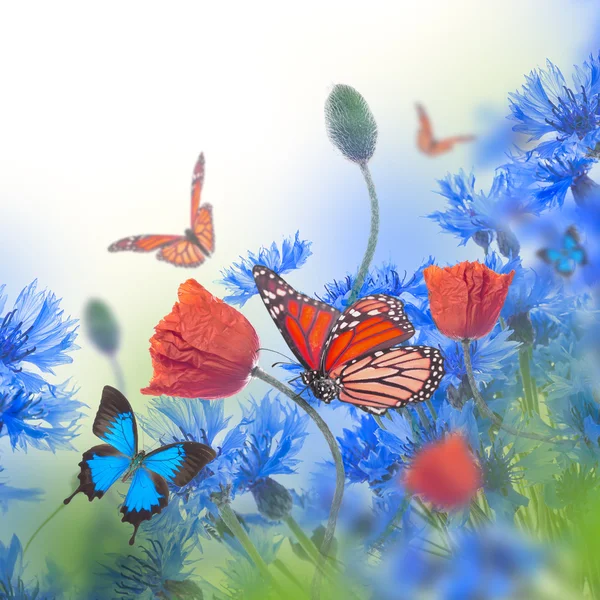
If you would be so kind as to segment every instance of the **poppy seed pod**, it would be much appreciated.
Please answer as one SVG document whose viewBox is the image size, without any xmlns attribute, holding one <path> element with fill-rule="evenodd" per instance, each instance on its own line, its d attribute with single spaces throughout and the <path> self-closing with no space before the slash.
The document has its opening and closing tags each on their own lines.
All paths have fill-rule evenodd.
<svg viewBox="0 0 600 600">
<path fill-rule="evenodd" d="M 85 329 L 90 339 L 99 351 L 110 356 L 114 355 L 118 350 L 120 334 L 118 323 L 111 309 L 104 301 L 97 299 L 91 299 L 86 305 L 84 313 L 84 323 Z"/>
<path fill-rule="evenodd" d="M 377 138 L 377 126 L 374 118 L 367 103 L 360 93 L 350 86 L 337 84 L 333 89 L 327 99 L 325 105 L 326 126 L 328 135 L 333 144 L 340 150 L 345 157 L 354 162 L 361 164 L 367 163 L 374 154 Z"/>
</svg>

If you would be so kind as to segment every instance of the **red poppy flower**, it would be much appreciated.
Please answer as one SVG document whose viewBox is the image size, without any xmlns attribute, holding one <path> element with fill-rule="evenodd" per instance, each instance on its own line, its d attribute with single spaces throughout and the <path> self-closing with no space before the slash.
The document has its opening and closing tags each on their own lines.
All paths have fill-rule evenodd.
<svg viewBox="0 0 600 600">
<path fill-rule="evenodd" d="M 488 334 L 494 327 L 507 296 L 508 290 L 514 276 L 514 271 L 508 274 L 498 274 L 479 262 L 470 262 L 466 261 L 451 267 L 442 268 L 435 266 L 429 266 L 424 271 L 424 277 L 428 290 L 432 317 L 438 329 L 447 337 L 459 340 L 480 338 Z"/>
<path fill-rule="evenodd" d="M 476 461 L 465 440 L 461 434 L 452 434 L 442 440 L 430 443 L 422 448 L 417 454 L 405 474 L 404 483 L 408 490 L 437 506 L 447 510 L 459 507 L 468 504 L 482 484 L 482 476 L 480 467 Z"/>
<path fill-rule="evenodd" d="M 141 390 L 142 394 L 157 395 L 163 394 L 180 397 L 210 399 L 228 397 L 240 391 L 250 379 L 252 370 L 258 361 L 259 340 L 256 332 L 247 319 L 234 308 L 213 296 L 194 279 L 189 279 L 178 288 L 178 300 L 171 311 L 155 328 L 155 333 L 150 340 L 150 350 L 154 372 L 149 386 Z"/>
</svg>

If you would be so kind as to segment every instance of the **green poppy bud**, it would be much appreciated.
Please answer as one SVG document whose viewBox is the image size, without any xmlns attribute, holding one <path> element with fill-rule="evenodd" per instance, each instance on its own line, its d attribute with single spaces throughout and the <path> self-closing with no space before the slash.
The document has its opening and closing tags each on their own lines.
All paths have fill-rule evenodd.
<svg viewBox="0 0 600 600">
<path fill-rule="evenodd" d="M 285 519 L 291 513 L 293 502 L 292 497 L 289 491 L 282 485 L 269 477 L 254 484 L 251 491 L 256 502 L 259 513 L 269 520 L 278 521 Z"/>
<path fill-rule="evenodd" d="M 342 153 L 347 159 L 360 164 L 366 164 L 372 156 L 375 150 L 377 138 L 377 126 L 374 118 L 367 103 L 360 93 L 350 86 L 338 84 L 334 87 L 326 101 L 325 106 L 326 127 L 330 140 Z"/>
<path fill-rule="evenodd" d="M 92 299 L 88 303 L 85 309 L 84 316 L 84 324 L 87 334 L 93 343 L 100 352 L 110 355 L 115 354 L 118 348 L 120 335 L 118 323 L 112 311 L 104 301 L 97 299 Z"/>
</svg>

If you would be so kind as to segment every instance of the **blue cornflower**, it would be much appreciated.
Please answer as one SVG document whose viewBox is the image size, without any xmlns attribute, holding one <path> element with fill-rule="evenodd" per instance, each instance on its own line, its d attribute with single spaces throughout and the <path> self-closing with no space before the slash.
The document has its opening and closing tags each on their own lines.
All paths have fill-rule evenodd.
<svg viewBox="0 0 600 600">
<path fill-rule="evenodd" d="M 521 195 L 529 199 L 529 205 L 536 208 L 531 213 L 537 215 L 541 214 L 544 210 L 562 206 L 570 188 L 575 197 L 579 189 L 583 195 L 583 182 L 589 181 L 587 174 L 597 161 L 586 154 L 579 153 L 577 147 L 566 146 L 556 149 L 550 156 L 543 156 L 536 150 L 525 152 L 518 151 L 510 157 L 512 161 L 503 166 L 518 186 Z"/>
<path fill-rule="evenodd" d="M 15 534 L 13 535 L 9 544 L 5 546 L 0 540 L 0 598 L 4 598 L 18 600 L 35 600 L 38 596 L 40 587 L 36 584 L 28 583 L 24 581 L 23 549 L 21 543 Z"/>
<path fill-rule="evenodd" d="M 448 175 L 443 179 L 439 180 L 440 194 L 449 200 L 445 211 L 437 211 L 429 215 L 432 220 L 436 221 L 445 232 L 453 234 L 461 239 L 460 245 L 465 245 L 471 239 L 488 253 L 491 242 L 495 239 L 501 252 L 506 256 L 516 256 L 520 249 L 518 241 L 510 229 L 510 221 L 516 217 L 526 214 L 537 214 L 540 210 L 525 195 L 519 194 L 509 170 L 500 167 L 496 172 L 489 193 L 475 191 L 475 177 L 473 173 L 468 175 L 462 170 L 456 175 Z"/>
<path fill-rule="evenodd" d="M 292 474 L 299 461 L 296 456 L 302 448 L 307 433 L 308 415 L 301 415 L 296 407 L 289 407 L 280 401 L 279 397 L 271 398 L 269 393 L 259 402 L 251 400 L 249 408 L 243 407 L 243 418 L 241 424 L 247 436 L 247 441 L 241 453 L 241 460 L 237 477 L 237 485 L 243 489 L 248 488 L 262 479 L 277 474 Z"/>
<path fill-rule="evenodd" d="M 504 369 L 505 361 L 514 355 L 518 350 L 520 343 L 510 339 L 513 332 L 509 329 L 503 330 L 496 328 L 488 335 L 471 343 L 470 348 L 471 357 L 475 379 L 479 385 L 488 383 L 494 380 L 501 380 L 505 379 Z M 458 388 L 466 374 L 466 369 L 464 361 L 464 356 L 461 344 L 442 335 L 435 330 L 427 334 L 430 345 L 437 347 L 441 350 L 444 360 L 444 366 L 446 373 L 440 385 L 440 389 L 445 389 L 451 384 Z"/>
<path fill-rule="evenodd" d="M 43 493 L 41 489 L 34 488 L 28 489 L 15 488 L 9 485 L 4 481 L 0 480 L 0 511 L 5 512 L 7 511 L 9 502 L 14 501 L 20 501 L 39 502 Z M 1 467 L 0 467 L 0 474 L 5 470 Z"/>
<path fill-rule="evenodd" d="M 295 458 L 302 448 L 307 432 L 308 416 L 299 414 L 297 407 L 291 408 L 282 403 L 278 397 L 272 399 L 268 393 L 260 402 L 251 399 L 250 408 L 243 407 L 243 418 L 241 424 L 247 435 L 247 441 L 240 454 L 240 462 L 235 481 L 237 489 L 244 491 L 250 491 L 253 495 L 260 513 L 268 519 L 277 520 L 284 518 L 291 511 L 293 500 L 288 490 L 278 482 L 272 479 L 273 475 L 294 473 L 299 460 Z"/>
<path fill-rule="evenodd" d="M 116 556 L 113 566 L 104 565 L 105 577 L 104 592 L 109 591 L 117 597 L 136 599 L 144 595 L 154 598 L 200 597 L 200 587 L 190 578 L 194 569 L 190 566 L 194 563 L 189 557 L 194 548 L 195 534 L 193 526 L 181 524 L 176 532 L 172 530 L 157 531 L 154 537 L 145 541 L 141 546 L 141 555 Z"/>
<path fill-rule="evenodd" d="M 262 247 L 257 253 L 249 252 L 247 257 L 240 257 L 240 261 L 221 271 L 223 278 L 220 282 L 232 293 L 224 297 L 225 301 L 242 307 L 250 298 L 258 293 L 252 271 L 253 267 L 257 265 L 263 265 L 280 275 L 288 273 L 301 267 L 312 253 L 310 249 L 311 242 L 299 239 L 299 232 L 296 232 L 295 237 L 284 239 L 281 249 L 273 242 L 270 248 Z"/>
<path fill-rule="evenodd" d="M 79 410 L 83 405 L 74 399 L 76 390 L 68 389 L 68 383 L 56 384 L 46 381 L 42 374 L 54 374 L 53 368 L 73 361 L 68 353 L 78 348 L 74 343 L 77 328 L 75 321 L 64 317 L 56 296 L 48 291 L 37 292 L 37 283 L 35 280 L 19 294 L 12 310 L 0 317 L 0 436 L 8 435 L 12 446 L 24 449 L 29 445 L 42 449 L 72 448 L 70 441 L 75 435 L 77 422 L 81 415 Z M 1 285 L 0 290 L 0 314 L 7 302 Z"/>
<path fill-rule="evenodd" d="M 80 408 L 84 405 L 73 398 L 77 390 L 68 388 L 68 382 L 58 385 L 42 384 L 37 392 L 28 392 L 17 378 L 7 383 L 0 385 L 0 437 L 7 435 L 14 450 L 18 447 L 24 450 L 29 446 L 39 449 L 55 451 L 57 449 L 74 449 L 70 441 L 76 436 L 78 428 L 77 423 L 81 416 Z"/>
<path fill-rule="evenodd" d="M 37 292 L 37 279 L 24 289 L 19 295 L 12 310 L 5 314 L 0 323 L 0 375 L 6 376 L 11 373 L 24 382 L 30 391 L 37 391 L 45 383 L 43 377 L 26 369 L 30 366 L 34 366 L 44 373 L 54 374 L 53 367 L 63 364 L 72 363 L 72 358 L 67 354 L 78 348 L 74 342 L 76 335 L 76 321 L 69 318 L 64 318 L 59 299 L 52 293 L 47 291 Z M 3 285 L 0 289 L 0 312 L 2 312 L 6 301 Z"/>
<path fill-rule="evenodd" d="M 548 60 L 547 70 L 539 69 L 531 72 L 526 78 L 526 82 L 521 91 L 509 94 L 512 119 L 517 122 L 513 130 L 530 135 L 529 141 L 538 140 L 548 135 L 553 139 L 543 142 L 543 151 L 546 156 L 565 143 L 579 144 L 586 150 L 595 147 L 600 131 L 600 58 L 590 56 L 588 61 L 584 62 L 582 67 L 576 66 L 573 78 L 573 88 L 568 87 L 561 70 Z"/>
<path fill-rule="evenodd" d="M 404 272 L 401 276 L 399 270 L 395 264 L 390 262 L 371 268 L 358 294 L 358 298 L 374 294 L 384 294 L 396 297 L 407 294 L 415 298 L 421 299 L 427 296 L 427 292 L 424 282 L 422 271 L 433 263 L 433 258 L 429 257 L 419 269 L 410 277 Z M 347 309 L 347 302 L 356 278 L 356 273 L 324 285 L 325 292 L 319 299 L 341 311 Z"/>
<path fill-rule="evenodd" d="M 437 596 L 446 600 L 464 600 L 470 598 L 477 598 L 492 600 L 505 598 L 526 597 L 525 591 L 544 565 L 544 556 L 541 550 L 530 541 L 523 539 L 505 525 L 485 528 L 475 531 L 463 530 L 457 533 L 457 542 L 443 574 L 438 581 Z"/>
<path fill-rule="evenodd" d="M 209 401 L 198 399 L 172 398 L 164 396 L 151 400 L 147 417 L 139 416 L 142 429 L 162 445 L 182 441 L 195 441 L 209 445 L 217 452 L 217 457 L 203 469 L 190 483 L 182 487 L 173 486 L 171 490 L 172 497 L 171 502 L 173 514 L 168 507 L 165 513 L 177 521 L 181 509 L 197 514 L 204 508 L 217 511 L 210 500 L 211 493 L 219 492 L 223 487 L 231 484 L 235 468 L 239 459 L 239 451 L 243 447 L 246 436 L 238 424 L 226 431 L 231 417 L 224 417 L 224 402 L 217 400 Z M 152 521 L 162 521 L 162 516 Z M 180 500 L 182 504 L 178 504 L 175 500 Z"/>
<path fill-rule="evenodd" d="M 352 483 L 361 483 L 366 482 L 372 487 L 391 477 L 394 472 L 398 470 L 398 464 L 399 457 L 396 451 L 377 436 L 383 431 L 371 415 L 363 415 L 352 429 L 344 429 L 341 437 L 337 437 L 341 451 L 347 480 Z M 405 424 L 404 418 L 393 411 L 391 424 Z"/>
</svg>

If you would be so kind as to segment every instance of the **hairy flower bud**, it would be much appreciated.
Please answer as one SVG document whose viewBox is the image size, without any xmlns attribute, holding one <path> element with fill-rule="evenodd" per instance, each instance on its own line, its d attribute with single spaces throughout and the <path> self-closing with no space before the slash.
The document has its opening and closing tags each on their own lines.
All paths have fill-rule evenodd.
<svg viewBox="0 0 600 600">
<path fill-rule="evenodd" d="M 367 103 L 360 93 L 350 86 L 338 84 L 334 87 L 326 101 L 325 108 L 326 126 L 329 138 L 345 157 L 354 162 L 364 164 L 369 161 L 375 150 L 377 138 L 377 126 L 374 118 Z"/>
<path fill-rule="evenodd" d="M 111 309 L 104 301 L 97 299 L 92 299 L 86 305 L 84 315 L 84 322 L 85 328 L 90 339 L 99 351 L 112 356 L 118 350 L 120 334 L 118 323 Z"/>
<path fill-rule="evenodd" d="M 513 315 L 507 319 L 507 326 L 514 331 L 510 337 L 511 340 L 520 342 L 526 345 L 530 345 L 533 344 L 534 338 L 534 331 L 530 316 L 528 312 L 524 312 Z"/>
<path fill-rule="evenodd" d="M 520 244 L 516 236 L 510 229 L 497 231 L 497 242 L 500 253 L 509 259 L 517 256 L 520 251 Z"/>
<path fill-rule="evenodd" d="M 485 230 L 476 231 L 472 236 L 473 241 L 479 246 L 485 250 L 483 251 L 487 254 L 490 245 L 492 241 L 492 235 L 490 231 Z"/>
<path fill-rule="evenodd" d="M 270 520 L 275 521 L 279 521 L 284 519 L 290 514 L 293 503 L 292 497 L 289 491 L 283 485 L 268 477 L 254 484 L 251 491 L 261 515 Z"/>
</svg>

